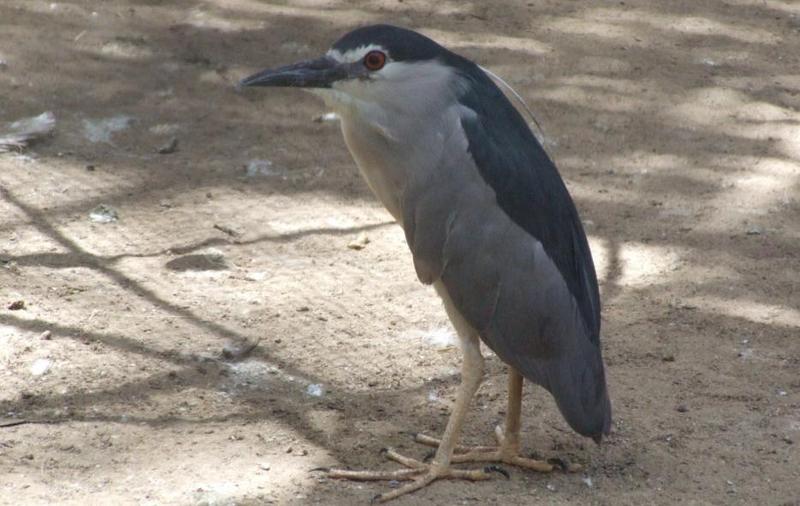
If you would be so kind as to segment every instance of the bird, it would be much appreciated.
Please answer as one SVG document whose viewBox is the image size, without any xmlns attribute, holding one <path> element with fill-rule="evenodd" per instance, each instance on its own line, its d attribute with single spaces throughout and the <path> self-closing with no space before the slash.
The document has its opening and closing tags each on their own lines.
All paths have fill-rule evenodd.
<svg viewBox="0 0 800 506">
<path fill-rule="evenodd" d="M 369 188 L 403 229 L 418 280 L 434 287 L 458 336 L 462 356 L 461 379 L 448 421 L 440 440 L 420 433 L 416 440 L 437 448 L 431 461 L 419 461 L 389 449 L 385 455 L 406 467 L 391 471 L 326 469 L 330 477 L 355 480 L 403 480 L 405 485 L 373 498 L 380 503 L 420 489 L 439 479 L 486 480 L 504 472 L 503 463 L 548 473 L 553 465 L 520 455 L 521 402 L 524 379 L 550 392 L 563 418 L 577 433 L 599 442 L 611 431 L 611 408 L 600 342 L 600 294 L 591 251 L 577 208 L 555 165 L 522 116 L 483 67 L 415 31 L 386 24 L 362 26 L 340 37 L 323 56 L 258 72 L 239 81 L 239 87 L 297 87 L 319 96 L 339 116 L 344 141 Z M 496 427 L 497 446 L 468 448 L 458 446 L 459 436 L 471 401 L 485 374 L 480 342 L 484 342 L 508 367 L 508 405 L 503 428 Z M 466 469 L 452 465 L 466 462 L 493 463 L 482 468 Z"/>
</svg>

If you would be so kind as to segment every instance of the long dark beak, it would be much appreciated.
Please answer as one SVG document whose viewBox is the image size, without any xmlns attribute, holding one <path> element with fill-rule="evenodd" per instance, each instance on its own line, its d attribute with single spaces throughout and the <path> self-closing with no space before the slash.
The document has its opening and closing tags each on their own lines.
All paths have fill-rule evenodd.
<svg viewBox="0 0 800 506">
<path fill-rule="evenodd" d="M 317 59 L 303 61 L 293 64 L 273 69 L 268 69 L 249 76 L 239 82 L 239 87 L 259 86 L 280 87 L 328 88 L 336 81 L 348 77 L 349 65 L 340 63 L 329 57 L 325 56 Z"/>
</svg>

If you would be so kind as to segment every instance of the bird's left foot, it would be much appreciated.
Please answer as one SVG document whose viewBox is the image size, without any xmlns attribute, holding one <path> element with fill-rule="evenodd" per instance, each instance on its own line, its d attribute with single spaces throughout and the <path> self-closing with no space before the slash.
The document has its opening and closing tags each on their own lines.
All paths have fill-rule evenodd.
<svg viewBox="0 0 800 506">
<path fill-rule="evenodd" d="M 461 479 L 471 481 L 481 481 L 494 478 L 498 472 L 508 478 L 508 472 L 496 466 L 487 466 L 482 469 L 463 470 L 441 465 L 434 463 L 427 463 L 401 455 L 389 448 L 385 452 L 387 458 L 401 464 L 407 468 L 394 471 L 360 471 L 340 469 L 331 469 L 327 470 L 328 477 L 333 478 L 363 481 L 406 481 L 410 482 L 392 491 L 374 496 L 372 503 L 381 503 L 418 490 L 438 479 Z"/>
<path fill-rule="evenodd" d="M 495 434 L 498 443 L 497 446 L 483 446 L 467 447 L 457 446 L 452 457 L 452 463 L 492 462 L 505 464 L 544 473 L 550 473 L 554 468 L 554 463 L 520 456 L 518 440 L 514 438 L 507 438 L 501 427 L 496 427 Z M 418 443 L 433 447 L 439 447 L 440 440 L 423 434 L 416 434 L 415 439 Z M 561 462 L 560 459 L 555 459 L 558 465 L 568 472 L 579 472 L 583 467 L 579 464 L 569 464 Z"/>
</svg>

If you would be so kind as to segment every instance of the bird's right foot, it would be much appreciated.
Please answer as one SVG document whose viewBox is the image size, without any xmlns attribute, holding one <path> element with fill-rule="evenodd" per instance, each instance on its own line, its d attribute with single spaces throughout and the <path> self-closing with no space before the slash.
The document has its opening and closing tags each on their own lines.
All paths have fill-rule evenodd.
<svg viewBox="0 0 800 506">
<path fill-rule="evenodd" d="M 520 456 L 518 441 L 506 437 L 502 428 L 498 426 L 495 430 L 495 435 L 498 442 L 497 446 L 479 446 L 469 447 L 457 446 L 452 457 L 452 463 L 487 462 L 500 463 L 532 470 L 537 472 L 548 473 L 554 469 L 554 465 L 549 462 Z M 437 448 L 441 442 L 437 439 L 423 434 L 416 434 L 415 439 L 418 443 Z M 564 467 L 567 472 L 579 472 L 583 468 L 578 464 L 566 464 Z"/>
<path fill-rule="evenodd" d="M 381 503 L 418 490 L 439 479 L 461 479 L 471 481 L 481 481 L 491 479 L 500 473 L 508 479 L 508 474 L 502 469 L 495 466 L 487 466 L 482 469 L 455 469 L 449 466 L 442 466 L 435 463 L 427 463 L 402 455 L 388 448 L 385 452 L 386 457 L 408 468 L 394 471 L 376 471 L 335 469 L 326 469 L 327 477 L 360 481 L 374 481 L 378 480 L 393 481 L 407 481 L 410 482 L 393 490 L 373 497 L 372 503 Z"/>
</svg>

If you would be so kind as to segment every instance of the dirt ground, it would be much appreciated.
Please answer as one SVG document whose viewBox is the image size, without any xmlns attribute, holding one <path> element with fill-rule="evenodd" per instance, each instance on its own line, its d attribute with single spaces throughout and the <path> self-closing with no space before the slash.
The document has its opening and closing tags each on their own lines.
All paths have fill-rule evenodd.
<svg viewBox="0 0 800 506">
<path fill-rule="evenodd" d="M 615 418 L 614 432 L 601 448 L 571 432 L 541 388 L 526 389 L 522 443 L 528 452 L 584 464 L 583 473 L 541 475 L 510 468 L 511 478 L 481 483 L 439 482 L 394 504 L 800 504 L 800 4 L 793 0 L 558 1 L 262 0 L 2 0 L 0 9 L 0 123 L 52 111 L 58 123 L 54 135 L 23 152 L 0 154 L 0 504 L 100 504 L 366 504 L 389 484 L 333 481 L 313 469 L 322 466 L 395 468 L 378 453 L 386 445 L 419 457 L 428 451 L 412 442 L 409 432 L 441 433 L 455 394 L 460 357 L 443 309 L 431 289 L 418 284 L 401 231 L 362 183 L 334 121 L 313 119 L 326 111 L 318 99 L 293 90 L 234 90 L 233 83 L 251 71 L 319 54 L 341 34 L 362 23 L 389 22 L 420 30 L 505 77 L 527 100 L 545 131 L 546 141 L 585 219 L 602 284 L 605 353 Z M 488 443 L 505 410 L 504 365 L 493 355 L 463 434 L 467 443 Z M 101 203 L 118 211 L 118 221 L 92 222 L 89 214 Z"/>
</svg>

